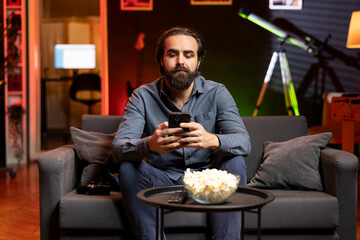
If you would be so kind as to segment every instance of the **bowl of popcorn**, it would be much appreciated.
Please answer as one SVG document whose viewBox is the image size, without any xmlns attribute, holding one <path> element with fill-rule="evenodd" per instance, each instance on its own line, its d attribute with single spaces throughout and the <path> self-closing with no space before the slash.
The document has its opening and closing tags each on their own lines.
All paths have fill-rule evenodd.
<svg viewBox="0 0 360 240">
<path fill-rule="evenodd" d="M 229 173 L 226 171 L 215 169 L 207 169 L 200 171 L 192 171 L 189 169 L 187 169 L 184 174 L 183 179 L 184 187 L 188 193 L 193 199 L 199 203 L 204 204 L 216 204 L 223 203 L 227 199 L 237 190 L 240 180 L 240 176 Z"/>
</svg>

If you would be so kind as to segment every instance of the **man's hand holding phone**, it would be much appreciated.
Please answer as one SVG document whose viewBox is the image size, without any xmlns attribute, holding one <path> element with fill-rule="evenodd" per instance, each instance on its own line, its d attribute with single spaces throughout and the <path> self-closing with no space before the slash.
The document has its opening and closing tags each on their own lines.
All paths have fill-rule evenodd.
<svg viewBox="0 0 360 240">
<path fill-rule="evenodd" d="M 175 112 L 169 114 L 169 128 L 176 127 L 180 127 L 185 131 L 177 133 L 177 137 L 178 136 L 182 137 L 178 141 L 182 147 L 192 147 L 200 149 L 207 149 L 209 148 L 213 150 L 217 149 L 220 145 L 219 140 L 216 135 L 207 132 L 201 124 L 194 122 L 190 122 L 190 114 L 182 112 Z"/>
<path fill-rule="evenodd" d="M 183 147 L 178 141 L 183 136 L 178 136 L 179 133 L 183 131 L 181 128 L 169 128 L 169 124 L 167 121 L 160 124 L 155 131 L 153 135 L 152 135 L 148 138 L 146 143 L 147 145 L 147 149 L 152 152 L 165 153 L 169 152 L 174 151 Z"/>
<path fill-rule="evenodd" d="M 214 150 L 218 148 L 220 146 L 220 142 L 217 136 L 214 134 L 207 132 L 202 125 L 196 122 L 191 122 L 187 123 L 181 123 L 180 126 L 181 127 L 189 130 L 185 132 L 180 132 L 177 136 L 181 137 L 178 141 L 182 146 L 186 147 L 190 147 L 197 148 L 202 150 L 206 149 L 210 149 Z"/>
<path fill-rule="evenodd" d="M 185 147 L 177 141 L 185 136 L 180 134 L 185 131 L 179 126 L 181 122 L 190 122 L 190 114 L 182 112 L 174 112 L 169 114 L 168 121 L 161 123 L 157 128 L 152 136 L 147 139 L 147 147 L 149 151 L 163 153 L 171 152 Z"/>
<path fill-rule="evenodd" d="M 175 112 L 169 114 L 168 122 L 164 122 L 159 125 L 152 136 L 149 137 L 147 141 L 147 146 L 149 151 L 164 153 L 170 152 L 185 147 L 192 147 L 200 149 L 217 149 L 220 145 L 219 139 L 214 134 L 207 132 L 201 124 L 194 122 L 190 122 L 190 114 L 182 112 Z"/>
</svg>

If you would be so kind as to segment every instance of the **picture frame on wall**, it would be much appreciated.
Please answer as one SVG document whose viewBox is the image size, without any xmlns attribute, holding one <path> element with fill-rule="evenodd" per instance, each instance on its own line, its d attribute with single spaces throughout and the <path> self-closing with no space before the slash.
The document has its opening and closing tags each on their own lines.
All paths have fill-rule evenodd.
<svg viewBox="0 0 360 240">
<path fill-rule="evenodd" d="M 123 11 L 152 11 L 153 9 L 153 0 L 120 0 L 120 9 Z"/>
<path fill-rule="evenodd" d="M 232 0 L 191 0 L 191 5 L 232 5 Z"/>
<path fill-rule="evenodd" d="M 303 5 L 303 0 L 269 0 L 269 9 L 289 10 L 301 10 Z"/>
</svg>

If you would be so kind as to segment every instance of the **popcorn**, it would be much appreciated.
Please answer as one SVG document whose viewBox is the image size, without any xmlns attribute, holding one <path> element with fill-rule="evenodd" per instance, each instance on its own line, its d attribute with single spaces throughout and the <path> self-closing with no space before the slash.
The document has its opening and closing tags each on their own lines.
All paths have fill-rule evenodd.
<svg viewBox="0 0 360 240">
<path fill-rule="evenodd" d="M 189 169 L 187 169 L 184 174 L 183 180 L 184 184 L 184 188 L 186 189 L 193 199 L 201 203 L 205 203 L 209 204 L 214 203 L 220 203 L 224 201 L 234 193 L 238 187 L 240 177 L 236 175 L 231 174 L 225 171 L 214 169 L 206 169 L 202 171 L 193 171 L 193 172 Z"/>
</svg>

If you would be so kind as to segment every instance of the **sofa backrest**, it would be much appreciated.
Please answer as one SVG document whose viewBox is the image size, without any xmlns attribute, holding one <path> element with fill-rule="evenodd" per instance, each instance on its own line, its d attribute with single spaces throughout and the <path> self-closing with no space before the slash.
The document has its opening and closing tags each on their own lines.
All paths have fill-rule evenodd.
<svg viewBox="0 0 360 240">
<path fill-rule="evenodd" d="M 107 133 L 113 133 L 118 130 L 119 125 L 121 121 L 122 117 L 113 115 L 114 116 L 102 115 L 98 115 L 84 114 L 82 117 L 82 124 L 81 128 L 86 131 L 98 132 Z"/>
<path fill-rule="evenodd" d="M 264 141 L 270 141 L 279 142 L 284 141 L 301 136 L 307 135 L 307 122 L 305 116 L 258 116 L 256 117 L 242 117 L 245 125 L 250 135 L 252 148 L 249 156 L 245 158 L 247 165 L 247 177 L 249 181 L 256 173 L 259 167 L 262 162 Z M 117 130 L 121 120 L 122 116 L 116 116 L 94 115 L 84 114 L 82 118 L 82 130 L 108 133 L 113 133 Z"/>
<path fill-rule="evenodd" d="M 263 152 L 263 145 L 265 141 L 270 141 L 279 142 L 289 140 L 301 136 L 307 135 L 307 119 L 303 116 L 258 116 L 256 117 L 242 117 L 242 118 L 251 138 L 251 152 L 249 156 L 245 158 L 247 166 L 247 177 L 248 181 L 255 175 L 259 167 L 262 162 Z"/>
</svg>

